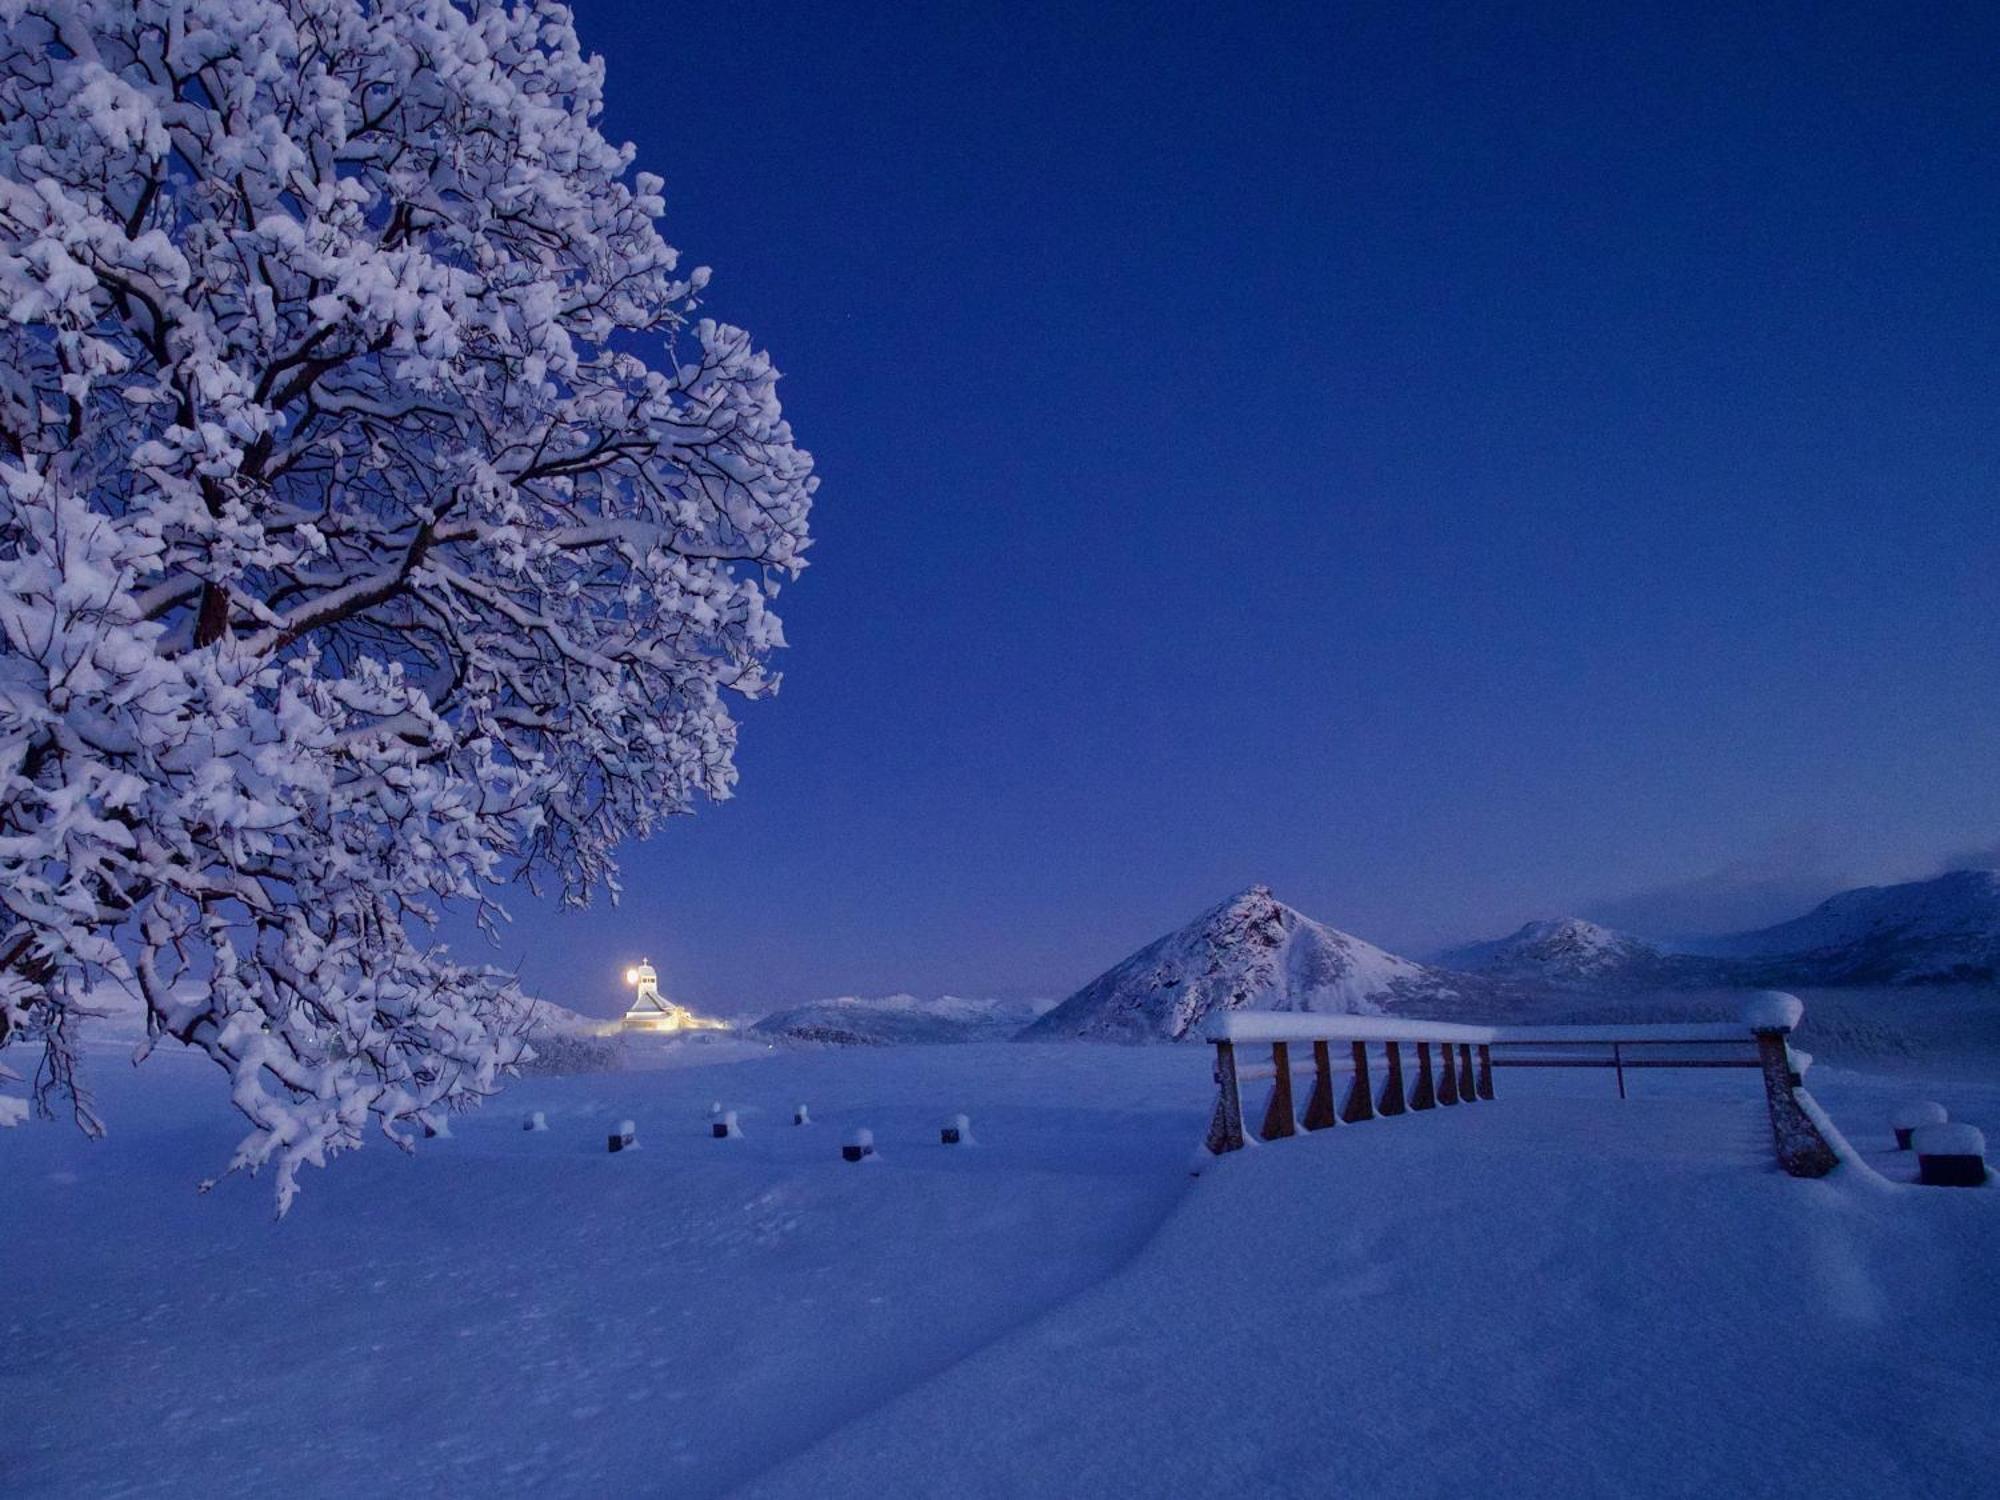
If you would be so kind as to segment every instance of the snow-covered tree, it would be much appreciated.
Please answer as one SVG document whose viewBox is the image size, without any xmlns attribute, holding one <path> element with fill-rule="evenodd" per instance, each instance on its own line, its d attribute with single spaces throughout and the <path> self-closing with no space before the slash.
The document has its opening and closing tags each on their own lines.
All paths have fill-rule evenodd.
<svg viewBox="0 0 2000 1500">
<path fill-rule="evenodd" d="M 684 271 L 656 228 L 663 185 L 597 131 L 603 75 L 560 6 L 417 0 L 0 0 L 0 1040 L 40 1047 L 35 1091 L 97 1126 L 73 1069 L 91 992 L 112 983 L 144 996 L 150 1047 L 168 1037 L 212 1055 L 253 1126 L 233 1165 L 274 1168 L 281 1211 L 303 1166 L 359 1143 L 371 1123 L 406 1144 L 412 1124 L 486 1093 L 520 1053 L 526 1003 L 505 975 L 448 961 L 427 934 L 448 902 L 495 920 L 497 887 L 523 877 L 575 904 L 615 884 L 615 846 L 733 785 L 731 697 L 768 692 L 767 656 L 783 639 L 767 603 L 802 564 L 813 478 L 775 399 L 776 371 L 742 331 L 696 315 L 706 269 Z"/>
</svg>

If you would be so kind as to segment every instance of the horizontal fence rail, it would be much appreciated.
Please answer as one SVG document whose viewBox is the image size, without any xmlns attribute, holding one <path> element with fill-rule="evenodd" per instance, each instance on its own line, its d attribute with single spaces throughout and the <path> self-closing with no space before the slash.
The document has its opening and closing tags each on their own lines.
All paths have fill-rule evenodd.
<svg viewBox="0 0 2000 1500">
<path fill-rule="evenodd" d="M 1626 1097 L 1624 1072 L 1632 1068 L 1743 1068 L 1761 1071 L 1778 1160 L 1791 1176 L 1821 1177 L 1836 1164 L 1836 1156 L 1798 1100 L 1801 1071 L 1787 1040 L 1804 1010 L 1797 998 L 1772 992 L 1753 999 L 1742 1022 L 1610 1025 L 1484 1026 L 1400 1018 L 1276 1012 L 1229 1013 L 1214 1020 L 1205 1035 L 1215 1044 L 1218 1095 L 1206 1146 L 1217 1156 L 1246 1145 L 1241 1085 L 1269 1078 L 1272 1086 L 1257 1136 L 1267 1140 L 1416 1111 L 1493 1101 L 1495 1067 L 1608 1068 L 1616 1073 L 1620 1098 Z M 1244 1066 L 1236 1055 L 1239 1045 L 1269 1046 L 1270 1064 Z M 1302 1119 L 1296 1112 L 1294 1081 L 1298 1075 L 1311 1076 L 1310 1093 Z"/>
</svg>

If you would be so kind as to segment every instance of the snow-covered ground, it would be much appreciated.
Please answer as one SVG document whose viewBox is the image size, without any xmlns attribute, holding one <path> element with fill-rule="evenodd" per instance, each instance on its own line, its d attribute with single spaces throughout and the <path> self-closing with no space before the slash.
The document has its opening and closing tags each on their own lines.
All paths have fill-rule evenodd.
<svg viewBox="0 0 2000 1500">
<path fill-rule="evenodd" d="M 0 1131 L 0 1234 L 19 1292 L 0 1314 L 0 1495 L 350 1495 L 367 1474 L 397 1474 L 407 1495 L 712 1495 L 742 1481 L 1114 1271 L 1138 1250 L 1184 1190 L 1210 1087 L 1198 1052 L 1053 1045 L 777 1051 L 726 1038 L 668 1052 L 699 1065 L 517 1082 L 494 1108 L 453 1120 L 453 1134 L 407 1159 L 380 1141 L 310 1177 L 289 1218 L 274 1225 L 266 1183 L 227 1178 L 206 1198 L 194 1185 L 223 1166 L 243 1128 L 206 1060 L 162 1053 L 135 1073 L 109 1054 L 92 1059 L 112 1136 L 92 1145 L 65 1124 Z M 882 1161 L 855 1168 L 839 1160 L 839 1141 L 855 1125 L 873 1128 Z M 958 1111 L 971 1115 L 977 1146 L 941 1147 L 937 1126 Z M 707 1112 L 717 1101 L 740 1114 L 742 1141 L 712 1141 Z M 622 1117 L 637 1122 L 640 1151 L 608 1155 L 605 1136 Z M 530 1110 L 545 1112 L 546 1134 L 520 1128 Z M 800 1102 L 816 1123 L 789 1123 Z"/>
<path fill-rule="evenodd" d="M 371 1472 L 421 1495 L 935 1495 L 1466 1493 L 1975 1494 L 1999 1471 L 2000 1192 L 1895 1188 L 1849 1170 L 1813 1184 L 1776 1173 L 1754 1074 L 1638 1075 L 1622 1104 L 1603 1075 L 1501 1073 L 1498 1101 L 1263 1145 L 1187 1173 L 1212 1095 L 1206 1048 L 1055 1044 L 783 1051 L 734 1040 L 649 1054 L 681 1065 L 524 1082 L 409 1160 L 375 1146 L 312 1177 L 288 1221 L 273 1224 L 263 1184 L 228 1180 L 205 1198 L 192 1190 L 239 1133 L 204 1062 L 164 1055 L 136 1074 L 96 1059 L 114 1136 L 96 1146 L 48 1125 L 0 1134 L 0 1242 L 21 1269 L 21 1295 L 0 1317 L 0 1493 L 16 1496 L 348 1494 Z M 1886 1116 L 1912 1080 L 1821 1062 L 1811 1081 L 1838 1123 L 1892 1174 Z M 2000 1135 L 2000 1073 L 1962 1068 L 1924 1092 Z M 872 1127 L 882 1160 L 855 1168 L 837 1159 L 847 1129 Z M 939 1146 L 936 1126 L 957 1111 L 971 1114 L 977 1147 Z M 637 1121 L 641 1150 L 609 1156 L 603 1137 L 623 1117 Z M 709 1138 L 711 1104 L 738 1111 L 745 1139 Z"/>
</svg>

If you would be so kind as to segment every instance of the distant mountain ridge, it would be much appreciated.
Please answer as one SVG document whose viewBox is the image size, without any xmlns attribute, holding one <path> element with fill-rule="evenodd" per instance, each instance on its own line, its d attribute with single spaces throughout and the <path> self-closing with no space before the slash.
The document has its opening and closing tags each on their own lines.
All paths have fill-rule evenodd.
<svg viewBox="0 0 2000 1500">
<path fill-rule="evenodd" d="M 1442 967 L 1525 982 L 1557 984 L 1658 983 L 1674 968 L 1669 956 L 1661 949 L 1637 937 L 1576 917 L 1528 922 L 1506 938 L 1463 946 L 1439 955 Z"/>
<path fill-rule="evenodd" d="M 753 1023 L 748 1029 L 753 1034 L 802 1042 L 852 1046 L 934 1044 L 1008 1039 L 1039 1014 L 1049 1002 L 998 1001 L 946 996 L 925 1000 L 907 993 L 875 998 L 841 996 L 776 1011 Z"/>
<path fill-rule="evenodd" d="M 1763 929 L 1732 935 L 1701 944 L 1698 951 L 1739 964 L 1754 982 L 1773 982 L 1771 974 L 1801 985 L 1838 985 L 1993 982 L 2000 978 L 2000 870 L 1957 870 L 1926 881 L 1854 889 L 1832 897 L 1801 917 Z"/>
<path fill-rule="evenodd" d="M 1817 987 L 2000 982 L 2000 871 L 1963 869 L 1924 881 L 1857 889 L 1836 895 L 1799 918 L 1757 930 L 1668 945 L 1656 944 L 1575 918 L 1530 923 L 1506 938 L 1453 949 L 1440 962 L 1486 977 L 1569 988 Z"/>
<path fill-rule="evenodd" d="M 1455 1001 L 1482 985 L 1477 978 L 1435 970 L 1318 923 L 1278 901 L 1268 886 L 1254 885 L 1116 964 L 1022 1031 L 1022 1040 L 1073 1038 L 1124 1041 L 1177 1040 L 1196 1035 L 1211 1016 L 1238 1009 L 1375 1015 L 1396 1006 Z"/>
<path fill-rule="evenodd" d="M 1034 1004 L 899 995 L 875 999 L 843 997 L 774 1012 L 749 1028 L 754 1035 L 842 1045 L 891 1045 L 1000 1039 L 1145 1041 L 1193 1038 L 1217 1014 L 1240 1010 L 1359 1014 L 1411 1011 L 1429 1018 L 1529 1019 L 1590 998 L 1673 990 L 2000 982 L 2000 871 L 1956 871 L 1930 880 L 1844 892 L 1789 923 L 1673 947 L 1571 916 L 1530 922 L 1506 937 L 1449 950 L 1436 965 L 1422 964 L 1320 923 L 1278 900 L 1267 885 L 1253 885 L 1111 967 L 1043 1015 Z"/>
</svg>

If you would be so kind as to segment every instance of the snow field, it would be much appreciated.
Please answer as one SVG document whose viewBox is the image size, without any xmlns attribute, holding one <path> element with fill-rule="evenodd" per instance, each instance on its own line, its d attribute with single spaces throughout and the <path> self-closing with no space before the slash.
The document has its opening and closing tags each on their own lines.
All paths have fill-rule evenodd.
<svg viewBox="0 0 2000 1500">
<path fill-rule="evenodd" d="M 92 1059 L 113 1134 L 93 1146 L 64 1124 L 7 1133 L 0 1238 L 21 1266 L 21 1295 L 0 1316 L 0 1494 L 26 1496 L 351 1496 L 351 1475 L 380 1470 L 409 1495 L 719 1494 L 1112 1271 L 1140 1247 L 1185 1188 L 1188 1146 L 1202 1131 L 1210 1086 L 1203 1060 L 1188 1050 L 1004 1045 L 947 1048 L 767 1051 L 698 1067 L 663 1051 L 654 1070 L 521 1082 L 408 1159 L 379 1141 L 309 1179 L 288 1220 L 274 1224 L 266 1183 L 226 1178 L 207 1198 L 194 1192 L 242 1135 L 205 1060 L 165 1053 L 134 1073 L 111 1054 Z M 840 1161 L 839 1143 L 856 1127 L 873 1128 L 884 1160 L 860 1172 Z M 942 1147 L 937 1122 L 962 1109 L 979 1123 L 980 1151 Z M 709 1104 L 738 1113 L 743 1139 L 713 1140 Z M 606 1135 L 629 1117 L 642 1149 L 609 1155 Z M 790 1125 L 798 1101 L 810 1101 L 815 1128 Z M 537 1110 L 549 1131 L 522 1130 Z"/>
<path fill-rule="evenodd" d="M 1135 1262 L 1102 1283 L 758 1480 L 752 1496 L 1335 1495 L 1957 1495 L 1988 1493 L 2000 1456 L 1990 1403 L 2000 1384 L 2000 1193 L 1897 1188 L 1860 1173 L 1801 1183 L 1777 1171 L 1756 1079 L 1649 1075 L 1622 1104 L 1574 1077 L 1509 1073 L 1500 1100 L 1266 1144 L 1214 1162 Z M 1871 1154 L 1894 1155 L 1885 1121 L 1899 1084 L 1828 1071 L 1829 1091 L 1857 1110 L 1857 1136 Z M 1992 1114 L 2000 1088 L 1961 1089 L 1960 1108 Z"/>
<path fill-rule="evenodd" d="M 1912 1080 L 1819 1066 L 1814 1089 L 1880 1178 L 1859 1172 L 1802 1184 L 1778 1174 L 1754 1073 L 1634 1074 L 1621 1104 L 1608 1074 L 1503 1072 L 1497 1100 L 1278 1141 L 1187 1171 L 1212 1101 L 1209 1048 L 1002 1044 L 913 1049 L 657 1048 L 627 1073 L 524 1081 L 409 1159 L 375 1145 L 312 1178 L 288 1221 L 273 1224 L 262 1183 L 226 1179 L 206 1198 L 192 1190 L 241 1134 L 202 1059 L 165 1053 L 135 1074 L 105 1054 L 96 1071 L 114 1134 L 93 1146 L 62 1125 L 7 1134 L 0 1239 L 22 1264 L 22 1296 L 0 1316 L 0 1492 L 8 1496 L 343 1495 L 376 1466 L 408 1494 L 883 1496 L 1454 1493 L 1975 1494 L 2000 1459 L 1988 1412 L 2000 1379 L 2000 1189 L 1921 1189 L 1888 1124 Z M 1967 1122 L 2000 1121 L 2000 1084 L 1947 1079 L 1925 1089 Z M 938 1123 L 964 1111 L 978 1125 L 979 1151 L 941 1146 Z M 865 1128 L 882 1148 L 874 1171 L 849 1169 L 838 1146 Z M 609 1155 L 605 1135 L 628 1118 L 643 1150 Z M 718 1144 L 711 1123 L 734 1110 L 743 1138 Z M 790 1125 L 805 1100 L 818 1128 Z"/>
</svg>

